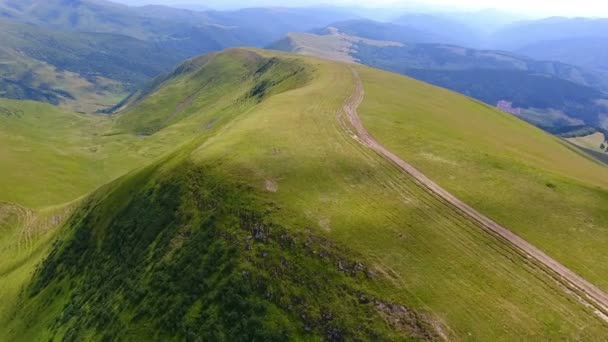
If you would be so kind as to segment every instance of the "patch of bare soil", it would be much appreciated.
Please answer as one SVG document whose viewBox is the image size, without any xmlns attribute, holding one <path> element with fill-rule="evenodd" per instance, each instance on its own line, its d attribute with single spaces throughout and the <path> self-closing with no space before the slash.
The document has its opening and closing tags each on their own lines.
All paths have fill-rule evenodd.
<svg viewBox="0 0 608 342">
<path fill-rule="evenodd" d="M 268 192 L 275 193 L 278 191 L 279 187 L 276 181 L 274 181 L 270 179 L 266 179 L 265 181 L 265 185 L 264 186 L 266 191 Z"/>
</svg>

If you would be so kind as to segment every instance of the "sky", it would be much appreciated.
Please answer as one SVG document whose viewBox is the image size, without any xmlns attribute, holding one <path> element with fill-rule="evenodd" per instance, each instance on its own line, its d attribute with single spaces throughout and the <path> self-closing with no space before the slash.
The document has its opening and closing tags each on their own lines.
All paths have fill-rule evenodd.
<svg viewBox="0 0 608 342">
<path fill-rule="evenodd" d="M 396 7 L 400 8 L 423 7 L 431 7 L 449 10 L 475 10 L 492 8 L 521 14 L 551 16 L 555 15 L 566 16 L 575 16 L 608 17 L 608 0 L 485 0 L 369 0 L 363 1 L 357 0 L 238 0 L 114 0 L 126 3 L 138 5 L 148 3 L 171 5 L 194 5 L 200 8 L 209 7 L 226 7 L 231 8 L 261 6 L 312 6 L 322 4 L 375 7 Z"/>
</svg>

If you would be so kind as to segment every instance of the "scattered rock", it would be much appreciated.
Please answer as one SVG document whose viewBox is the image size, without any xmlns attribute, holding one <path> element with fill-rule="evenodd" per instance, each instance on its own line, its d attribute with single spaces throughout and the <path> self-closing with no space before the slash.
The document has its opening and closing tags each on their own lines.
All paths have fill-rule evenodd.
<svg viewBox="0 0 608 342">
<path fill-rule="evenodd" d="M 409 310 L 403 306 L 396 304 L 388 303 L 375 300 L 374 304 L 376 308 L 382 315 L 387 322 L 396 330 L 410 333 L 424 340 L 438 340 L 439 336 L 431 327 L 427 325 L 425 320 L 415 312 Z"/>
<path fill-rule="evenodd" d="M 252 233 L 253 237 L 257 240 L 264 241 L 267 239 L 267 233 L 266 233 L 264 225 L 260 223 L 255 223 L 252 229 Z"/>
<path fill-rule="evenodd" d="M 338 263 L 338 267 L 339 271 L 349 273 L 353 276 L 360 272 L 368 273 L 367 268 L 365 265 L 360 262 L 356 262 L 352 264 L 350 264 L 347 262 L 339 259 Z"/>
<path fill-rule="evenodd" d="M 361 304 L 368 304 L 370 303 L 370 299 L 365 295 L 364 294 L 360 294 L 358 300 L 360 305 Z"/>
</svg>

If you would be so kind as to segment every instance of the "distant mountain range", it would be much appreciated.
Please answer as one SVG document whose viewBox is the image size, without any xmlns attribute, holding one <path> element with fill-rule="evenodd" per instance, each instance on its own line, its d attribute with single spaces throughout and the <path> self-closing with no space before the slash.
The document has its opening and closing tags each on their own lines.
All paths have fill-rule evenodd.
<svg viewBox="0 0 608 342">
<path fill-rule="evenodd" d="M 608 71 L 608 19 L 566 18 L 552 18 L 538 21 L 520 23 L 506 28 L 492 36 L 497 46 L 519 52 L 535 58 L 557 60 L 590 68 L 594 68 L 604 71 Z"/>
<path fill-rule="evenodd" d="M 154 5 L 134 7 L 102 0 L 0 0 L 0 37 L 4 43 L 0 48 L 0 96 L 17 99 L 30 99 L 68 106 L 78 111 L 90 112 L 109 109 L 127 95 L 170 70 L 182 60 L 207 52 L 238 46 L 271 46 L 276 49 L 315 55 L 327 58 L 353 61 L 404 74 L 469 95 L 492 105 L 502 103 L 504 108 L 548 130 L 560 130 L 564 127 L 585 125 L 606 126 L 605 92 L 608 88 L 608 49 L 604 43 L 608 36 L 608 20 L 552 18 L 542 20 L 514 22 L 518 17 L 490 11 L 475 13 L 406 13 L 389 22 L 379 22 L 360 18 L 365 13 L 339 8 L 253 8 L 228 11 L 197 11 Z"/>
<path fill-rule="evenodd" d="M 450 43 L 467 47 L 511 51 L 538 59 L 559 61 L 587 68 L 593 68 L 608 71 L 608 19 L 576 18 L 555 17 L 536 20 L 523 20 L 501 13 L 497 15 L 490 13 L 476 15 L 456 14 L 418 14 L 414 13 L 405 15 L 397 19 L 393 23 L 424 31 L 443 38 L 442 43 Z"/>
</svg>

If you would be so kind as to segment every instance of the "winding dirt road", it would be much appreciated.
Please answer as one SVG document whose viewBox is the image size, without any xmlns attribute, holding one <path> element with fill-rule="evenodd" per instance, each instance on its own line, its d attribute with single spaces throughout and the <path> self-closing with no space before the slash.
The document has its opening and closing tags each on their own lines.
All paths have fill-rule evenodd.
<svg viewBox="0 0 608 342">
<path fill-rule="evenodd" d="M 400 158 L 375 140 L 363 125 L 358 114 L 357 109 L 364 99 L 364 88 L 358 72 L 351 67 L 356 83 L 355 91 L 347 101 L 343 109 L 350 123 L 356 131 L 357 137 L 360 142 L 391 162 L 414 179 L 418 183 L 440 199 L 473 222 L 481 228 L 509 245 L 526 257 L 534 260 L 539 267 L 566 287 L 574 295 L 580 300 L 595 308 L 604 320 L 608 320 L 608 295 L 604 292 L 534 246 L 507 229 L 477 211 L 454 196 L 427 177 L 411 165 Z"/>
</svg>

